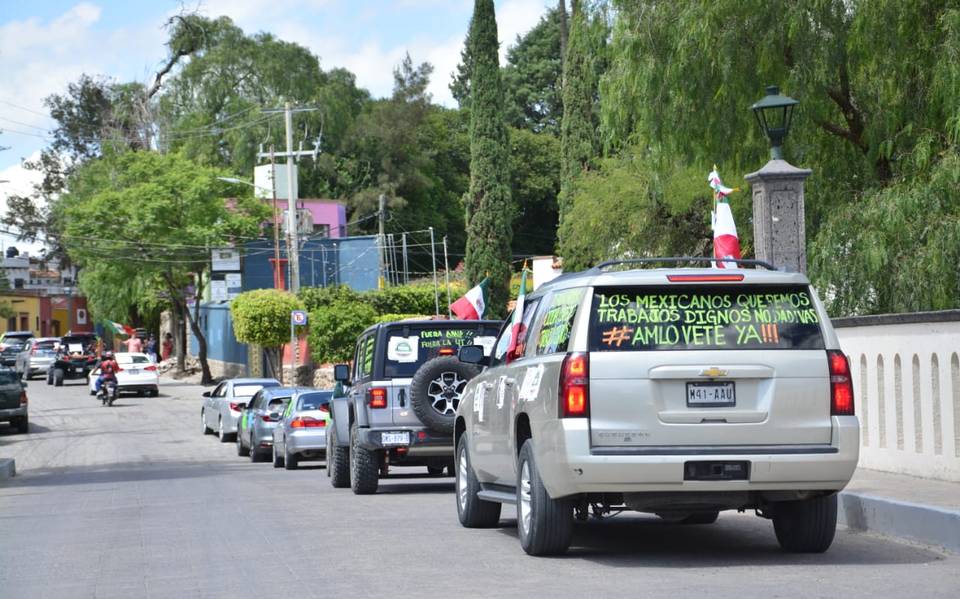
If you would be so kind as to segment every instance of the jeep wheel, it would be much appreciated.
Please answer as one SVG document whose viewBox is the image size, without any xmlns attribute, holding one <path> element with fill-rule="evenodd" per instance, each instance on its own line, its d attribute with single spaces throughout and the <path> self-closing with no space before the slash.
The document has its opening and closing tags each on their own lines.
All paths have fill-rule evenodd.
<svg viewBox="0 0 960 599">
<path fill-rule="evenodd" d="M 838 505 L 836 493 L 828 496 L 798 501 L 782 502 L 775 504 L 772 518 L 777 539 L 781 547 L 786 551 L 794 553 L 822 553 L 829 548 L 835 535 Z"/>
<path fill-rule="evenodd" d="M 356 495 L 367 494 L 373 494 L 377 492 L 379 477 L 379 462 L 376 453 L 360 446 L 358 426 L 354 424 L 351 429 L 350 468 L 351 488 Z"/>
<path fill-rule="evenodd" d="M 467 382 L 478 374 L 478 369 L 462 362 L 455 356 L 443 356 L 428 361 L 416 371 L 410 385 L 411 405 L 418 418 L 429 428 L 439 433 L 452 434 L 456 410 Z"/>
<path fill-rule="evenodd" d="M 572 540 L 573 526 L 573 504 L 567 499 L 554 499 L 549 496 L 539 476 L 535 461 L 532 440 L 527 440 L 522 447 L 519 458 L 517 493 L 517 515 L 518 529 L 521 545 L 525 552 L 534 556 L 558 555 L 566 552 Z"/>
<path fill-rule="evenodd" d="M 350 486 L 350 454 L 349 447 L 341 447 L 337 445 L 336 428 L 335 423 L 331 422 L 331 426 L 327 436 L 326 469 L 332 485 L 335 488 L 346 488 Z"/>
<path fill-rule="evenodd" d="M 467 528 L 488 528 L 498 525 L 502 507 L 500 503 L 483 501 L 477 496 L 480 486 L 470 463 L 467 447 L 466 435 L 462 435 L 457 446 L 456 475 L 456 493 L 458 517 L 461 525 Z"/>
</svg>

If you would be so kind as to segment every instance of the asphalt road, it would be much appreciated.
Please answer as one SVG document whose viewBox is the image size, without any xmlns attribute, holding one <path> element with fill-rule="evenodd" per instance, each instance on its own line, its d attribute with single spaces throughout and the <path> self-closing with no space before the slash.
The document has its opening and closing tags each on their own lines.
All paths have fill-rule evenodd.
<svg viewBox="0 0 960 599">
<path fill-rule="evenodd" d="M 285 471 L 237 457 L 233 446 L 199 433 L 199 388 L 168 386 L 161 398 L 123 398 L 114 408 L 103 408 L 77 383 L 57 390 L 37 380 L 29 385 L 32 432 L 22 436 L 0 423 L 0 455 L 17 459 L 18 477 L 0 484 L 0 597 L 350 597 L 638 597 L 957 597 L 960 592 L 960 557 L 896 541 L 841 531 L 830 551 L 822 555 L 790 555 L 779 551 L 770 522 L 749 515 L 723 514 L 713 526 L 666 525 L 651 517 L 624 514 L 610 520 L 579 525 L 569 556 L 546 559 L 527 558 L 518 545 L 513 508 L 505 508 L 500 529 L 463 530 L 456 520 L 452 478 L 399 477 L 383 481 L 379 495 L 362 497 L 331 488 L 321 466 Z"/>
</svg>

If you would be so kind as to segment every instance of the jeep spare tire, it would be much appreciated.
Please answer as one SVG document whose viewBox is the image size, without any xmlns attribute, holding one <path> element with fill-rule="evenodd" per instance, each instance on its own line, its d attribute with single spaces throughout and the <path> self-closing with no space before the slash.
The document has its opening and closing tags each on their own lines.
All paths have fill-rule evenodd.
<svg viewBox="0 0 960 599">
<path fill-rule="evenodd" d="M 430 429 L 439 433 L 453 434 L 456 410 L 467 382 L 480 372 L 476 367 L 462 362 L 455 356 L 441 356 L 428 361 L 421 366 L 413 376 L 410 386 L 410 392 L 412 408 L 422 423 Z"/>
</svg>

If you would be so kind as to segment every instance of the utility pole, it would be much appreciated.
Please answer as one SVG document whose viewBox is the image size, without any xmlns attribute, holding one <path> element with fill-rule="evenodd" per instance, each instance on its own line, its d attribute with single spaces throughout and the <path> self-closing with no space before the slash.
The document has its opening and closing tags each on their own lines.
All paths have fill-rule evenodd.
<svg viewBox="0 0 960 599">
<path fill-rule="evenodd" d="M 379 205 L 378 215 L 379 227 L 378 245 L 379 247 L 379 267 L 378 288 L 382 290 L 385 286 L 384 276 L 386 268 L 385 227 L 385 207 L 386 199 L 384 194 L 380 194 L 378 199 Z"/>
<path fill-rule="evenodd" d="M 437 269 L 435 245 L 434 235 L 434 231 L 433 227 L 429 227 L 430 238 L 431 242 L 431 249 L 432 265 L 433 277 L 435 292 L 435 315 L 439 316 L 439 296 L 437 276 Z"/>
<path fill-rule="evenodd" d="M 297 223 L 297 211 L 298 205 L 295 188 L 296 184 L 294 166 L 294 161 L 302 156 L 311 156 L 315 158 L 320 150 L 318 144 L 313 151 L 293 150 L 293 113 L 315 111 L 319 108 L 309 107 L 293 109 L 290 102 L 286 102 L 283 109 L 264 110 L 263 113 L 268 114 L 283 112 L 285 121 L 286 152 L 282 155 L 287 157 L 287 201 L 288 207 L 287 230 L 287 251 L 290 276 L 290 291 L 295 294 L 299 292 L 300 286 L 299 251 L 299 238 Z M 295 327 L 291 327 L 291 336 L 292 370 L 294 383 L 296 379 L 296 371 L 299 358 L 299 348 L 295 331 Z M 273 152 L 267 155 L 260 151 L 257 158 L 273 157 Z M 280 367 L 282 372 L 282 358 Z M 277 173 L 273 172 L 274 178 Z"/>
</svg>

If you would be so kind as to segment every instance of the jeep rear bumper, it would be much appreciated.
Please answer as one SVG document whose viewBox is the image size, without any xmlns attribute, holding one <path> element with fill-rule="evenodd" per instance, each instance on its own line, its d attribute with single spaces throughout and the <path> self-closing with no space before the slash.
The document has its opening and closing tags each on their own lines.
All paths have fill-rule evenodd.
<svg viewBox="0 0 960 599">
<path fill-rule="evenodd" d="M 435 432 L 424 427 L 399 426 L 395 427 L 358 428 L 359 442 L 362 448 L 374 451 L 389 449 L 405 448 L 409 456 L 420 456 L 427 457 L 432 456 L 453 457 L 453 434 L 444 434 Z M 383 433 L 401 433 L 409 432 L 409 444 L 383 443 Z"/>
<path fill-rule="evenodd" d="M 537 466 L 549 495 L 556 498 L 585 493 L 603 493 L 735 491 L 813 490 L 838 491 L 844 488 L 852 476 L 859 458 L 859 424 L 856 417 L 833 417 L 833 442 L 827 445 L 807 446 L 756 446 L 729 448 L 729 454 L 721 447 L 687 448 L 626 447 L 622 448 L 590 447 L 589 422 L 585 419 L 558 420 L 550 426 L 534 432 Z M 750 476 L 745 480 L 685 480 L 685 463 L 699 461 L 724 462 L 748 462 Z"/>
</svg>

